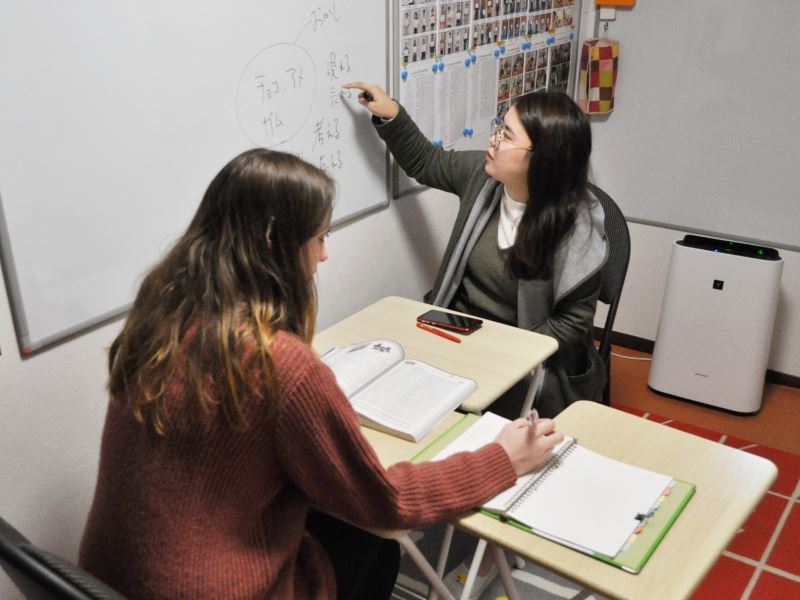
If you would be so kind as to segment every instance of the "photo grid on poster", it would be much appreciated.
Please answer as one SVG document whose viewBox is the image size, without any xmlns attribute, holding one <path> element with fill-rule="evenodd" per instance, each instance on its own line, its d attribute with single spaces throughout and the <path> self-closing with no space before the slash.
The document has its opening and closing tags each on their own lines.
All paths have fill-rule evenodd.
<svg viewBox="0 0 800 600">
<path fill-rule="evenodd" d="M 517 96 L 540 89 L 568 90 L 577 6 L 575 0 L 399 0 L 398 48 L 401 73 L 397 97 L 428 138 L 445 147 L 450 147 L 462 138 L 488 134 L 493 119 L 502 116 Z"/>
</svg>

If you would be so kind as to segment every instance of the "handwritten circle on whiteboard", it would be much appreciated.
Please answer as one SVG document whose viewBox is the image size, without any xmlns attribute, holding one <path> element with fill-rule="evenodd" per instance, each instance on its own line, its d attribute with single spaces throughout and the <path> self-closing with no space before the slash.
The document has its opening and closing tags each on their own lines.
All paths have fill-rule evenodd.
<svg viewBox="0 0 800 600">
<path fill-rule="evenodd" d="M 289 43 L 279 43 L 265 47 L 245 67 L 238 84 L 236 104 L 238 118 L 244 133 L 253 144 L 272 149 L 290 141 L 300 132 L 308 119 L 316 96 L 316 73 L 312 57 L 305 48 Z"/>
</svg>

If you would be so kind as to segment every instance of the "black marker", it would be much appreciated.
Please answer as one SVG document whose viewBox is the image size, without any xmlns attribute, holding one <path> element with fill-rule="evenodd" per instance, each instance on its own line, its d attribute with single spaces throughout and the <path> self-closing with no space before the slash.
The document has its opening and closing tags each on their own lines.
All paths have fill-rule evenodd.
<svg viewBox="0 0 800 600">
<path fill-rule="evenodd" d="M 374 100 L 374 98 L 372 94 L 368 91 L 363 91 L 362 96 L 366 102 L 370 102 Z"/>
</svg>

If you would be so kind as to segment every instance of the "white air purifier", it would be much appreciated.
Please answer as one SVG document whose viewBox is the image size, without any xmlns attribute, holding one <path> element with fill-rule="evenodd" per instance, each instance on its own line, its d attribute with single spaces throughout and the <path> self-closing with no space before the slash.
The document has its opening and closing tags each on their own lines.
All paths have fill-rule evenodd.
<svg viewBox="0 0 800 600">
<path fill-rule="evenodd" d="M 654 391 L 743 414 L 755 413 L 760 409 L 780 286 L 783 260 L 775 249 L 691 235 L 674 243 L 657 333 L 648 384 Z"/>
</svg>

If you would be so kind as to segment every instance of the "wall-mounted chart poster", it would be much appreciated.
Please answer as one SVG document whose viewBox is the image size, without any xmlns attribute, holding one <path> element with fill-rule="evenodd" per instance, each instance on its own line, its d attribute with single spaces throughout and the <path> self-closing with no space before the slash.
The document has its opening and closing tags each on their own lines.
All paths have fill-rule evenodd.
<svg viewBox="0 0 800 600">
<path fill-rule="evenodd" d="M 493 119 L 503 115 L 515 97 L 540 89 L 571 90 L 574 70 L 581 0 L 396 0 L 395 13 L 396 33 L 394 93 L 428 138 L 446 148 L 485 147 Z"/>
</svg>

